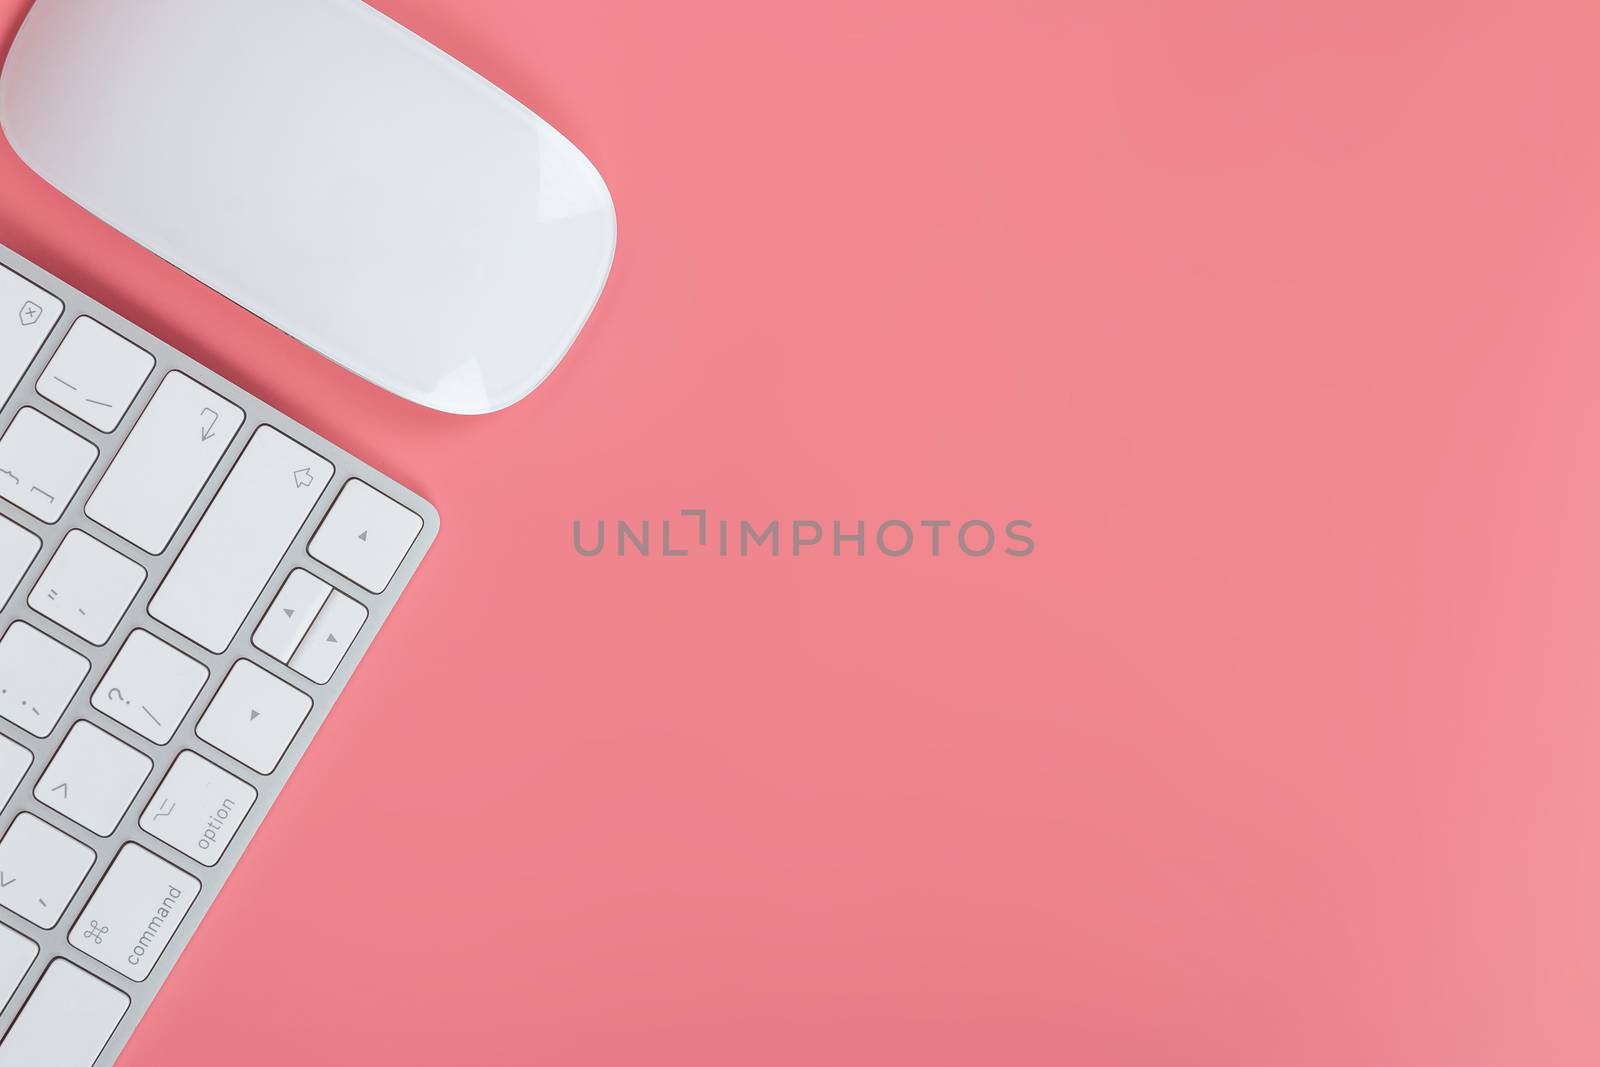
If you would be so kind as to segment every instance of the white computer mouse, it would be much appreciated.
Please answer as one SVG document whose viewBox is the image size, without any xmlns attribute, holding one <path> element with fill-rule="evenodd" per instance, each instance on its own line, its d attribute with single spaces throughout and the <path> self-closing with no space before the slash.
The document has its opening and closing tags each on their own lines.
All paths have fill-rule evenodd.
<svg viewBox="0 0 1600 1067">
<path fill-rule="evenodd" d="M 617 234 L 612 200 L 594 165 L 549 124 L 473 72 L 359 0 L 36 0 L 0 73 L 0 126 L 24 162 L 70 198 L 176 266 L 343 366 L 398 395 L 445 412 L 482 413 L 501 409 L 529 393 L 558 364 L 593 309 L 609 272 Z"/>
</svg>

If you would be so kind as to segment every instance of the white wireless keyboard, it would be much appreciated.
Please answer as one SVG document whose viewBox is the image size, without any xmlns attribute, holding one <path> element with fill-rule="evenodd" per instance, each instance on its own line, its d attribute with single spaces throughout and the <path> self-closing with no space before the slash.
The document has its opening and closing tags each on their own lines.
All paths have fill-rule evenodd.
<svg viewBox="0 0 1600 1067">
<path fill-rule="evenodd" d="M 437 512 L 424 500 L 0 246 L 0 539 L 0 1034 L 0 1067 L 105 1067 L 118 1055 L 437 532 Z"/>
</svg>

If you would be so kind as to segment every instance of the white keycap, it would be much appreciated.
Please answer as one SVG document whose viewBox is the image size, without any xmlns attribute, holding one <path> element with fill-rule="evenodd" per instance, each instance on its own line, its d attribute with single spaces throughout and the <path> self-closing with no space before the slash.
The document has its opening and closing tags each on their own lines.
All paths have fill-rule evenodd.
<svg viewBox="0 0 1600 1067">
<path fill-rule="evenodd" d="M 331 478 L 333 465 L 269 426 L 258 428 L 150 603 L 149 613 L 210 651 L 220 653 L 226 649 Z"/>
<path fill-rule="evenodd" d="M 326 683 L 335 671 L 365 621 L 367 614 L 365 607 L 336 589 L 330 595 L 289 663 L 293 669 L 318 683 Z"/>
<path fill-rule="evenodd" d="M 331 586 L 303 569 L 296 568 L 289 576 L 253 634 L 252 640 L 255 646 L 281 662 L 287 663 L 316 618 L 331 591 Z"/>
<path fill-rule="evenodd" d="M 239 660 L 232 668 L 196 726 L 197 736 L 260 773 L 271 773 L 312 708 L 312 699 L 248 660 Z"/>
<path fill-rule="evenodd" d="M 158 744 L 168 742 L 208 679 L 209 672 L 206 667 L 145 630 L 137 629 L 131 633 L 92 695 L 91 702 L 94 707 Z"/>
<path fill-rule="evenodd" d="M 38 946 L 34 941 L 4 925 L 0 925 L 0 1009 L 8 1003 L 38 953 Z"/>
<path fill-rule="evenodd" d="M 109 432 L 114 429 L 154 366 L 154 359 L 149 353 L 93 319 L 78 317 L 43 372 L 37 386 L 38 392 L 98 429 Z"/>
<path fill-rule="evenodd" d="M 55 925 L 94 862 L 94 851 L 28 812 L 22 812 L 0 840 L 0 905 L 47 929 Z"/>
<path fill-rule="evenodd" d="M 70 940 L 73 944 L 101 962 L 136 981 L 146 979 L 200 891 L 199 880 L 134 843 L 123 847 L 81 914 Z"/>
<path fill-rule="evenodd" d="M 192 752 L 186 750 L 179 755 L 140 818 L 141 828 L 204 865 L 213 866 L 218 862 L 258 795 L 253 787 Z"/>
<path fill-rule="evenodd" d="M 84 507 L 90 518 L 152 554 L 163 552 L 242 424 L 242 410 L 176 370 L 167 374 Z"/>
<path fill-rule="evenodd" d="M 95 645 L 105 645 L 143 581 L 146 573 L 143 567 L 79 530 L 73 530 L 68 533 L 27 599 L 30 607 Z"/>
<path fill-rule="evenodd" d="M 110 836 L 152 768 L 152 762 L 147 756 L 86 721 L 79 721 L 73 725 L 34 789 L 35 798 L 100 836 Z"/>
<path fill-rule="evenodd" d="M 348 480 L 308 546 L 309 554 L 375 594 L 384 590 L 423 527 L 421 517 L 360 480 Z"/>
<path fill-rule="evenodd" d="M 15 791 L 33 760 L 32 754 L 27 748 L 8 738 L 0 737 L 0 805 L 4 804 Z"/>
<path fill-rule="evenodd" d="M 0 1067 L 92 1067 L 130 1005 L 130 997 L 64 959 L 53 959 L 0 1046 Z"/>
<path fill-rule="evenodd" d="M 0 267 L 0 404 L 8 398 L 65 310 L 62 302 L 8 269 Z"/>
<path fill-rule="evenodd" d="M 9 599 L 41 546 L 40 538 L 6 517 L 0 516 L 0 607 Z"/>
<path fill-rule="evenodd" d="M 59 519 L 98 456 L 98 450 L 94 445 L 32 408 L 22 408 L 0 439 L 0 495 L 42 520 L 53 523 Z"/>
<path fill-rule="evenodd" d="M 91 666 L 87 658 L 19 619 L 11 624 L 0 639 L 0 715 L 38 737 L 45 737 L 53 730 Z"/>
</svg>

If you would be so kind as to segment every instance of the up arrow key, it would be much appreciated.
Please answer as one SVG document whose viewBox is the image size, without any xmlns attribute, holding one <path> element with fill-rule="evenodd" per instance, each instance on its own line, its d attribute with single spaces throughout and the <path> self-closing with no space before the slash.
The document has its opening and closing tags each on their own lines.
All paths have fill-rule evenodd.
<svg viewBox="0 0 1600 1067">
<path fill-rule="evenodd" d="M 293 472 L 296 486 L 301 488 L 313 485 L 314 479 L 309 468 L 300 468 Z"/>
<path fill-rule="evenodd" d="M 332 588 L 305 570 L 297 567 L 289 576 L 274 600 L 272 608 L 254 632 L 252 640 L 256 647 L 281 662 L 287 662 L 306 634 Z"/>
</svg>

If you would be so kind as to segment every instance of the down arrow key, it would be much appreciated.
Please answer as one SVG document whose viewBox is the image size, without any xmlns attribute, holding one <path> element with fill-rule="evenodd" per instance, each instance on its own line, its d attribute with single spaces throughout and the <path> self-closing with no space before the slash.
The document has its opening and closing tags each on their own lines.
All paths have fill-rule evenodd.
<svg viewBox="0 0 1600 1067">
<path fill-rule="evenodd" d="M 290 661 L 291 668 L 317 683 L 326 683 L 333 675 L 367 618 L 367 609 L 348 595 L 335 589 L 319 612 L 304 640 Z"/>
</svg>

